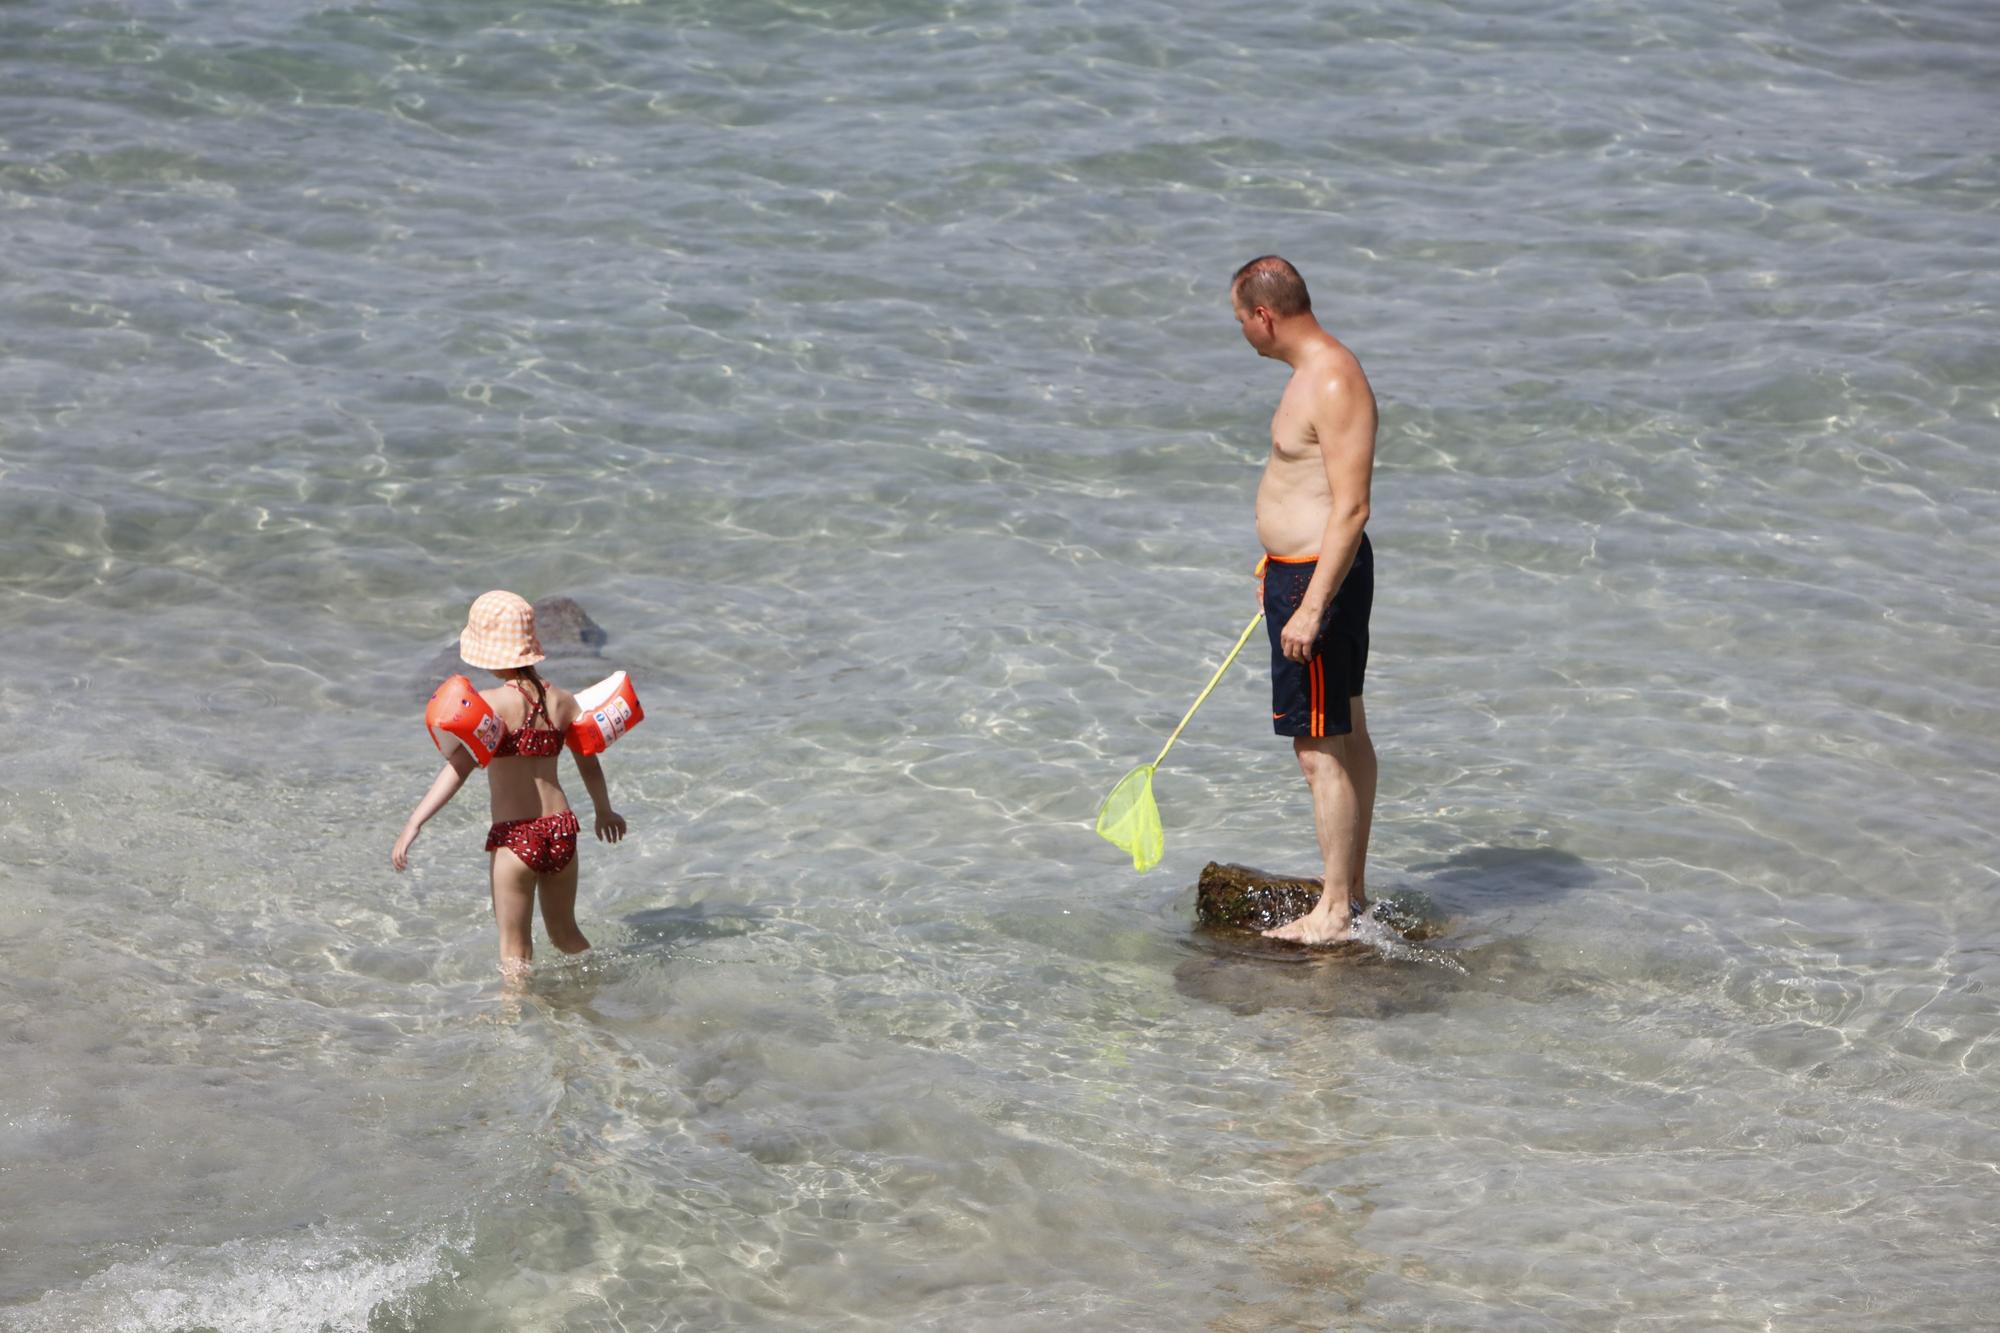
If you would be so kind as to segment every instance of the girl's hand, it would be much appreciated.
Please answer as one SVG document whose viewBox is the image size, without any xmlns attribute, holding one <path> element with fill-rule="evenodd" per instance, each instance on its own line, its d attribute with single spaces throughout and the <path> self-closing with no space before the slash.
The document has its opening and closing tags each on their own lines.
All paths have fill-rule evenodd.
<svg viewBox="0 0 2000 1333">
<path fill-rule="evenodd" d="M 410 815 L 391 853 L 391 865 L 399 872 L 408 868 L 408 849 L 415 841 L 426 822 L 450 801 L 477 766 L 466 747 L 455 745 L 429 790 Z"/>
<path fill-rule="evenodd" d="M 420 828 L 407 826 L 395 843 L 391 855 L 392 867 L 399 872 L 406 870 L 408 866 L 408 851 L 420 832 Z"/>
<path fill-rule="evenodd" d="M 614 811 L 598 811 L 595 816 L 595 835 L 601 841 L 608 843 L 615 843 L 621 840 L 627 830 L 626 819 Z"/>
</svg>

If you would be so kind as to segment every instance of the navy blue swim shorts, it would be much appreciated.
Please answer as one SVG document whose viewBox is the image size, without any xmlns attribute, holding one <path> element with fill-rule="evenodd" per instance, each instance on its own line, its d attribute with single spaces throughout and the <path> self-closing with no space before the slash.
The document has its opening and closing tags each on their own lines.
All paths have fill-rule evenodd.
<svg viewBox="0 0 2000 1333">
<path fill-rule="evenodd" d="M 1364 533 L 1353 564 L 1323 616 L 1311 657 L 1303 664 L 1286 659 L 1280 647 L 1280 634 L 1300 605 L 1317 563 L 1316 559 L 1268 559 L 1263 574 L 1263 602 L 1272 655 L 1273 723 L 1277 735 L 1317 737 L 1344 735 L 1352 731 L 1351 699 L 1363 693 L 1373 595 L 1372 545 Z"/>
</svg>

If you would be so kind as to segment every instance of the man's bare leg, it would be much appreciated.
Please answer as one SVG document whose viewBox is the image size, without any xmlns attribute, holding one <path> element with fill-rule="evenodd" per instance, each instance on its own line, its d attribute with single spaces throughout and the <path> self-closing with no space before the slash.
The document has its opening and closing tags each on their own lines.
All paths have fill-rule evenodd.
<svg viewBox="0 0 2000 1333">
<path fill-rule="evenodd" d="M 1358 812 L 1357 832 L 1353 853 L 1350 887 L 1351 914 L 1358 916 L 1366 912 L 1369 906 L 1365 883 L 1367 857 L 1377 785 L 1377 757 L 1367 730 L 1362 698 L 1357 695 L 1350 699 L 1352 729 L 1339 753 L 1356 793 Z"/>
<path fill-rule="evenodd" d="M 1323 892 L 1317 904 L 1305 916 L 1264 933 L 1269 937 L 1311 944 L 1329 943 L 1352 938 L 1350 903 L 1359 886 L 1353 873 L 1362 855 L 1357 836 L 1360 829 L 1360 800 L 1344 754 L 1348 737 L 1294 737 L 1294 750 L 1312 793 L 1316 833 L 1324 861 Z"/>
</svg>

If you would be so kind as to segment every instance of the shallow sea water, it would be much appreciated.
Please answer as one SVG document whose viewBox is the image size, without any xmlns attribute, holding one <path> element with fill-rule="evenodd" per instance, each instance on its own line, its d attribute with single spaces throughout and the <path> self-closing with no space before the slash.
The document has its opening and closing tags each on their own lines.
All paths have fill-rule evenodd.
<svg viewBox="0 0 2000 1333">
<path fill-rule="evenodd" d="M 0 678 L 0 1327 L 19 1330 L 1961 1328 L 1991 1322 L 2000 1231 L 1995 822 L 2000 802 L 2000 178 L 1987 4 L 1367 4 L 1298 14 L 1260 6 L 848 3 L 24 3 L 0 10 L 0 625 L 13 667 Z M 1281 370 L 1246 350 L 1225 305 L 1228 272 L 1270 249 L 1300 263 L 1323 319 L 1363 357 L 1384 409 L 1373 519 L 1379 579 L 1367 708 L 1384 764 L 1370 883 L 1446 917 L 1440 961 L 1280 953 L 1194 931 L 1192 881 L 1208 858 L 1309 869 L 1310 815 L 1248 652 L 1159 775 L 1168 860 L 1143 878 L 1089 831 L 1096 801 L 1169 730 L 1252 609 L 1250 502 Z M 496 985 L 476 785 L 434 822 L 397 878 L 387 848 L 436 765 L 419 710 L 469 599 L 493 586 L 577 597 L 610 635 L 604 662 L 557 663 L 564 685 L 631 668 L 649 718 L 606 764 L 631 839 L 585 850 L 581 917 L 600 947 L 510 999 Z"/>
</svg>

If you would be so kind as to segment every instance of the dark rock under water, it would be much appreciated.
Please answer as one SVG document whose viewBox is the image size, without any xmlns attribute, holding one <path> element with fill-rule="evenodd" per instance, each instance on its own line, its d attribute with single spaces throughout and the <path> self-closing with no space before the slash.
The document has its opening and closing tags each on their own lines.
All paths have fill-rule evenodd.
<svg viewBox="0 0 2000 1333">
<path fill-rule="evenodd" d="M 543 672 L 546 676 L 547 663 L 600 660 L 609 636 L 572 597 L 552 596 L 534 602 L 536 633 L 547 659 Z M 426 698 L 438 683 L 451 676 L 480 670 L 468 666 L 459 656 L 456 637 L 428 663 L 421 684 Z M 579 680 L 566 683 L 572 688 L 590 682 Z"/>
</svg>

